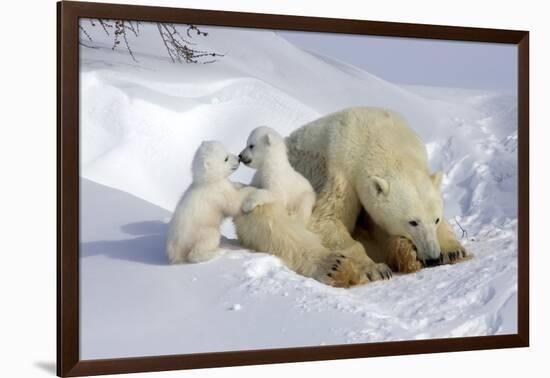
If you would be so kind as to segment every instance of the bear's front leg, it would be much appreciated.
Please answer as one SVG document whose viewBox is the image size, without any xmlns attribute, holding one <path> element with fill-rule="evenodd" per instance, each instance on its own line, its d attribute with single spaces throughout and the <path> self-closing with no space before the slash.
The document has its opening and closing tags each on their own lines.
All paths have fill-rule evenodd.
<svg viewBox="0 0 550 378">
<path fill-rule="evenodd" d="M 456 235 L 453 229 L 446 219 L 442 219 L 441 225 L 438 228 L 437 233 L 439 244 L 440 244 L 441 254 L 440 258 L 436 260 L 430 260 L 426 262 L 426 266 L 431 266 L 447 264 L 453 264 L 471 258 L 471 256 L 461 244 L 456 237 Z"/>
<path fill-rule="evenodd" d="M 411 273 L 419 270 L 424 266 L 417 259 L 416 247 L 413 244 L 409 239 L 402 237 L 391 237 L 388 241 L 388 248 L 386 256 L 386 261 L 392 270 L 402 273 Z"/>
<path fill-rule="evenodd" d="M 206 228 L 196 232 L 194 236 L 196 241 L 187 256 L 187 261 L 193 263 L 205 262 L 211 260 L 220 255 L 219 247 L 220 239 L 220 234 L 218 229 L 214 228 Z"/>
<path fill-rule="evenodd" d="M 267 204 L 276 201 L 272 193 L 266 190 L 262 189 L 257 189 L 244 200 L 242 207 L 242 211 L 245 213 L 249 213 L 257 207 L 261 205 Z"/>
<path fill-rule="evenodd" d="M 345 227 L 338 219 L 324 218 L 322 221 L 318 220 L 314 223 L 310 223 L 310 227 L 316 231 L 316 234 L 321 235 L 323 245 L 333 252 L 320 263 L 320 270 L 329 278 L 323 277 L 326 283 L 332 286 L 341 287 L 345 287 L 362 284 L 375 281 L 391 279 L 392 275 L 391 269 L 384 263 L 376 263 L 368 256 L 362 244 L 353 239 Z"/>
<path fill-rule="evenodd" d="M 443 220 L 438 230 L 438 239 L 440 246 L 441 254 L 438 259 L 427 260 L 422 262 L 417 259 L 417 250 L 413 243 L 408 239 L 403 237 L 391 237 L 387 243 L 388 247 L 386 255 L 386 263 L 394 270 L 401 273 L 410 273 L 415 272 L 424 267 L 431 267 L 441 265 L 457 263 L 471 258 L 471 256 L 457 239 L 453 229 L 447 221 Z"/>
</svg>

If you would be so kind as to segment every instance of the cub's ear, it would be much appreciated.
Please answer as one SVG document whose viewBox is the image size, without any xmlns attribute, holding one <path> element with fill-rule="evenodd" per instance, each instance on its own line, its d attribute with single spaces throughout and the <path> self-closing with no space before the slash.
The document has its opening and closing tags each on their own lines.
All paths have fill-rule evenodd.
<svg viewBox="0 0 550 378">
<path fill-rule="evenodd" d="M 440 171 L 433 173 L 430 177 L 435 187 L 440 188 L 443 177 L 443 173 Z"/>
<path fill-rule="evenodd" d="M 382 195 L 387 196 L 389 193 L 390 187 L 388 182 L 384 179 L 377 176 L 371 176 L 370 178 L 372 186 L 374 190 L 377 195 Z"/>
<path fill-rule="evenodd" d="M 270 134 L 266 134 L 264 137 L 264 139 L 266 143 L 266 145 L 271 146 L 273 142 L 273 138 Z"/>
</svg>

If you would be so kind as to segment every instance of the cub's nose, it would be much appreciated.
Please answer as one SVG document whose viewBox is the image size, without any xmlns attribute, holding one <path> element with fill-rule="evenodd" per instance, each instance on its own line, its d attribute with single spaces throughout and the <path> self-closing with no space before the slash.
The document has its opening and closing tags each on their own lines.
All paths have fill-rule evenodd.
<svg viewBox="0 0 550 378">
<path fill-rule="evenodd" d="M 239 162 L 242 161 L 242 155 L 240 154 L 239 153 L 238 158 Z"/>
</svg>

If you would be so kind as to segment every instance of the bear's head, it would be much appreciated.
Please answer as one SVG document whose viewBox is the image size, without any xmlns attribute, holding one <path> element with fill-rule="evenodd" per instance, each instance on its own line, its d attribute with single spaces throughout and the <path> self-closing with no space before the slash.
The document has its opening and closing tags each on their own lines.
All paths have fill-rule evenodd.
<svg viewBox="0 0 550 378">
<path fill-rule="evenodd" d="M 239 159 L 250 168 L 257 169 L 261 167 L 267 159 L 271 159 L 276 158 L 277 155 L 286 157 L 286 146 L 284 140 L 281 135 L 271 128 L 264 126 L 260 126 L 253 130 L 247 140 L 247 146 L 243 149 L 239 155 Z"/>
<path fill-rule="evenodd" d="M 390 235 L 406 237 L 416 246 L 418 259 L 422 261 L 440 258 L 440 247 L 437 235 L 437 231 L 443 217 L 443 201 L 440 188 L 443 173 L 439 172 L 430 175 L 426 172 L 418 170 L 394 177 L 365 176 L 358 184 L 358 195 L 363 206 L 373 221 L 387 230 Z"/>
<path fill-rule="evenodd" d="M 205 141 L 201 143 L 194 156 L 192 164 L 192 168 L 193 180 L 196 182 L 209 182 L 227 178 L 231 173 L 237 169 L 239 165 L 239 161 L 238 157 L 232 154 L 228 153 L 223 144 L 217 141 Z"/>
</svg>

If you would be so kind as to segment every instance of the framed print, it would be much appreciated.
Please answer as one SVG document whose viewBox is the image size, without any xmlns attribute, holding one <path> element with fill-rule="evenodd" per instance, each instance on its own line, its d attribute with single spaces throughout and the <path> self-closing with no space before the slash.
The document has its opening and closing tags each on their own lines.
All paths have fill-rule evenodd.
<svg viewBox="0 0 550 378">
<path fill-rule="evenodd" d="M 529 346 L 529 144 L 529 36 L 527 31 L 503 30 L 62 1 L 58 5 L 58 376 L 72 376 L 485 349 Z"/>
</svg>

